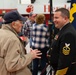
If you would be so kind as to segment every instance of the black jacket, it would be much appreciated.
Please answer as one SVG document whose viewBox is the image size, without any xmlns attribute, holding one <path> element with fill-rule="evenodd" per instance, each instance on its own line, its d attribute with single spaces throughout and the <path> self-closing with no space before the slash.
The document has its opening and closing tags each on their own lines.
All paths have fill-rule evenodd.
<svg viewBox="0 0 76 75">
<path fill-rule="evenodd" d="M 52 66 L 55 70 L 56 71 L 56 75 L 76 75 L 76 31 L 73 26 L 69 23 L 63 27 L 55 37 L 54 41 L 52 45 L 52 50 L 51 57 L 50 61 Z"/>
</svg>

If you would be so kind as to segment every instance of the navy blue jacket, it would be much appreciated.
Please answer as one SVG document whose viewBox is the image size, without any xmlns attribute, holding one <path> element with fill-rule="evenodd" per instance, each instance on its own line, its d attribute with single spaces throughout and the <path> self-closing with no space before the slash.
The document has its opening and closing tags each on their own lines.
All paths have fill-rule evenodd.
<svg viewBox="0 0 76 75">
<path fill-rule="evenodd" d="M 56 72 L 56 75 L 76 75 L 76 31 L 73 26 L 69 23 L 63 27 L 55 37 L 54 42 L 52 44 L 52 48 L 51 57 L 50 61 L 52 66 Z"/>
</svg>

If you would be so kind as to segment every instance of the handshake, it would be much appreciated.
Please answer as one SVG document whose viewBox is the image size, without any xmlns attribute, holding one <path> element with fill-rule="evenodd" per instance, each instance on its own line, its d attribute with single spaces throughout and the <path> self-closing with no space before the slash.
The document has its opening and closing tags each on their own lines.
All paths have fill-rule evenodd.
<svg viewBox="0 0 76 75">
<path fill-rule="evenodd" d="M 30 52 L 32 56 L 32 59 L 39 58 L 41 58 L 42 53 L 40 53 L 42 52 L 37 49 L 35 49 L 33 50 L 32 48 Z"/>
</svg>

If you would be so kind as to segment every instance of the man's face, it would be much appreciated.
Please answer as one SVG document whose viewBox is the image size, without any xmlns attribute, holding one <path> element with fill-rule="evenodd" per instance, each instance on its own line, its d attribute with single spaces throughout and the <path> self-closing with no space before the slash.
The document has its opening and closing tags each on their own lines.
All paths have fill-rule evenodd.
<svg viewBox="0 0 76 75">
<path fill-rule="evenodd" d="M 55 12 L 54 15 L 54 21 L 53 19 L 55 26 L 55 27 L 59 29 L 63 27 L 66 21 L 66 18 L 61 16 L 61 12 L 59 11 L 57 12 Z"/>
<path fill-rule="evenodd" d="M 36 21 L 35 20 L 35 16 L 32 16 L 32 22 Z"/>
<path fill-rule="evenodd" d="M 13 22 L 12 21 L 12 26 L 14 30 L 18 33 L 20 33 L 23 25 L 23 22 L 18 20 Z"/>
<path fill-rule="evenodd" d="M 33 15 L 29 17 L 32 22 L 34 22 L 36 17 L 36 15 L 34 13 Z"/>
</svg>

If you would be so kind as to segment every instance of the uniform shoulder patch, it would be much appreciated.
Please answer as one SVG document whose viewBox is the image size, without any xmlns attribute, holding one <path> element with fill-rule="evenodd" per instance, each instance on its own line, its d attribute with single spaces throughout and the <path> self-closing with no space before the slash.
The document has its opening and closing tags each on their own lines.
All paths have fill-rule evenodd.
<svg viewBox="0 0 76 75">
<path fill-rule="evenodd" d="M 70 44 L 65 43 L 65 47 L 64 45 L 62 52 L 64 55 L 69 55 L 70 51 L 70 46 L 69 48 Z"/>
</svg>

